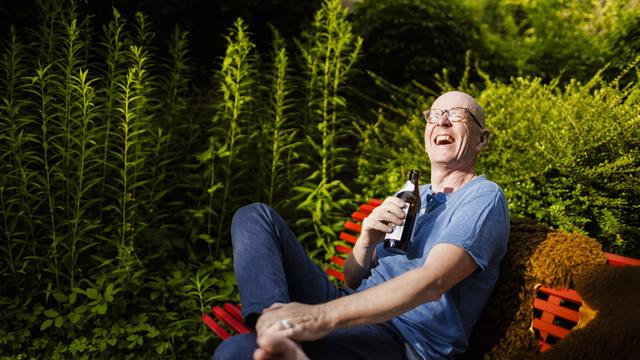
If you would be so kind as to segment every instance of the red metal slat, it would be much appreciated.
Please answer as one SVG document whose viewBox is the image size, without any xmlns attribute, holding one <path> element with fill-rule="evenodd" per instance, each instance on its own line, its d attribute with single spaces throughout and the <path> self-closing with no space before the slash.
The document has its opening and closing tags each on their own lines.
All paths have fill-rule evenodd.
<svg viewBox="0 0 640 360">
<path fill-rule="evenodd" d="M 346 260 L 336 256 L 333 256 L 331 259 L 332 262 L 339 266 L 344 266 L 345 261 Z"/>
<path fill-rule="evenodd" d="M 201 319 L 205 322 L 205 323 L 217 336 L 223 340 L 225 340 L 231 336 L 231 335 L 213 320 L 208 314 L 204 314 Z"/>
<path fill-rule="evenodd" d="M 324 271 L 329 275 L 332 276 L 339 280 L 343 282 L 345 281 L 344 274 L 332 268 L 328 268 Z"/>
<path fill-rule="evenodd" d="M 631 266 L 640 266 L 640 259 L 637 259 L 610 253 L 605 253 L 606 257 L 607 255 L 608 264 L 612 266 L 618 267 Z"/>
<path fill-rule="evenodd" d="M 377 206 L 371 205 L 367 203 L 368 204 L 361 204 L 360 207 L 361 212 L 362 212 L 366 214 L 370 214 L 376 207 Z"/>
<path fill-rule="evenodd" d="M 382 204 L 383 200 L 375 198 L 372 198 L 368 203 L 376 207 Z"/>
<path fill-rule="evenodd" d="M 239 333 L 245 334 L 252 332 L 245 327 L 242 323 L 237 320 L 231 315 L 225 311 L 219 306 L 212 307 L 212 311 L 217 318 L 222 321 L 229 326 Z"/>
<path fill-rule="evenodd" d="M 337 245 L 336 246 L 336 250 L 341 253 L 349 254 L 352 250 L 352 248 L 344 245 L 339 244 Z"/>
<path fill-rule="evenodd" d="M 538 342 L 540 346 L 540 352 L 544 352 L 550 349 L 551 347 L 551 345 L 545 342 L 538 340 Z"/>
<path fill-rule="evenodd" d="M 223 308 L 236 319 L 241 322 L 243 322 L 243 317 L 242 319 L 241 311 L 236 305 L 229 303 L 225 303 L 224 305 L 223 303 Z"/>
<path fill-rule="evenodd" d="M 535 319 L 534 317 L 533 322 L 533 328 L 538 330 L 547 332 L 552 335 L 559 338 L 564 338 L 568 334 L 570 330 L 564 328 L 553 324 L 548 323 L 540 319 Z"/>
<path fill-rule="evenodd" d="M 356 221 L 361 222 L 369 215 L 358 211 L 354 211 L 351 216 L 352 219 Z"/>
<path fill-rule="evenodd" d="M 357 237 L 353 235 L 343 232 L 342 232 L 339 234 L 339 238 L 350 243 L 355 244 L 357 240 Z"/>
<path fill-rule="evenodd" d="M 582 304 L 582 299 L 580 295 L 577 291 L 570 289 L 554 289 L 543 286 L 540 286 L 537 290 L 547 294 L 559 297 L 565 300 L 571 301 L 577 304 Z"/>
<path fill-rule="evenodd" d="M 546 312 L 542 312 L 542 313 L 539 319 L 540 319 L 545 322 L 549 323 L 553 323 L 556 316 L 552 313 Z M 546 301 L 554 305 L 558 305 L 561 303 L 562 299 L 556 296 L 550 295 Z M 541 340 L 546 342 L 549 334 L 545 331 L 540 330 L 539 332 Z"/>
<path fill-rule="evenodd" d="M 344 227 L 348 230 L 355 231 L 353 232 L 360 233 L 361 229 L 361 225 L 350 221 L 345 221 L 344 223 Z"/>
<path fill-rule="evenodd" d="M 533 307 L 547 313 L 549 313 L 571 321 L 577 323 L 579 319 L 579 315 L 578 311 L 577 311 L 557 305 L 541 299 L 535 299 L 534 302 Z"/>
</svg>

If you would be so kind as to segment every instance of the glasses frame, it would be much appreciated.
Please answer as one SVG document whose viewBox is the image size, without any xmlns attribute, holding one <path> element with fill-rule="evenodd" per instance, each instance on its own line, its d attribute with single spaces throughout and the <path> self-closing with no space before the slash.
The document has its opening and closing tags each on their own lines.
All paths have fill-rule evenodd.
<svg viewBox="0 0 640 360">
<path fill-rule="evenodd" d="M 442 116 L 444 116 L 444 114 L 447 114 L 447 119 L 451 120 L 450 119 L 448 114 L 451 110 L 458 109 L 463 109 L 465 113 L 465 114 L 469 114 L 472 118 L 480 127 L 480 128 L 484 128 L 484 127 L 476 117 L 468 108 L 462 107 L 454 107 L 446 110 L 438 109 L 433 109 L 425 110 L 423 113 L 425 120 L 428 124 L 435 124 L 438 122 L 432 122 L 429 120 L 429 116 L 432 111 L 437 110 L 442 112 Z M 454 122 L 460 122 L 458 121 L 451 121 Z"/>
</svg>

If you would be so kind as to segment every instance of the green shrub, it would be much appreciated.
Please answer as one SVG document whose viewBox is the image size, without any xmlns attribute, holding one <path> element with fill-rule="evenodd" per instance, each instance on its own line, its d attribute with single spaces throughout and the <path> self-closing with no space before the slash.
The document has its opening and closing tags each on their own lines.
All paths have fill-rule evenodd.
<svg viewBox="0 0 640 360">
<path fill-rule="evenodd" d="M 405 84 L 414 80 L 431 86 L 435 84 L 432 77 L 446 68 L 456 77 L 462 76 L 465 65 L 465 54 L 469 49 L 479 53 L 479 29 L 468 6 L 457 0 L 452 1 L 446 0 L 431 1 L 419 0 L 368 0 L 357 4 L 353 14 L 354 32 L 364 38 L 362 66 L 386 79 L 398 84 Z"/>
<path fill-rule="evenodd" d="M 608 61 L 611 65 L 610 73 L 623 69 L 637 57 L 640 56 L 640 6 L 636 5 L 634 6 L 633 2 L 628 3 L 621 1 L 619 2 L 613 2 L 611 12 L 615 14 L 615 21 L 611 21 L 606 34 L 606 38 Z"/>
<path fill-rule="evenodd" d="M 488 0 L 482 2 L 468 1 L 469 5 L 476 8 L 477 19 L 481 24 L 481 40 L 486 53 L 500 55 L 487 58 L 483 52 L 479 61 L 481 65 L 492 77 L 506 81 L 512 76 L 537 76 L 548 82 L 560 76 L 561 82 L 566 83 L 573 79 L 588 81 L 592 75 L 607 63 L 613 62 L 616 68 L 612 71 L 613 77 L 622 70 L 627 63 L 633 59 L 619 41 L 632 44 L 632 39 L 622 40 L 637 23 L 633 23 L 634 14 L 638 13 L 637 2 L 626 0 L 598 1 L 528 0 Z"/>
<path fill-rule="evenodd" d="M 485 106 L 486 120 L 493 133 L 489 151 L 481 159 L 480 167 L 493 179 L 503 186 L 509 199 L 513 215 L 532 216 L 555 227 L 571 231 L 580 231 L 595 237 L 602 242 L 607 250 L 638 257 L 640 249 L 637 239 L 640 229 L 640 219 L 636 213 L 638 194 L 638 173 L 640 169 L 638 138 L 640 85 L 635 84 L 620 88 L 617 82 L 604 82 L 598 73 L 588 83 L 572 82 L 562 88 L 556 81 L 545 85 L 538 79 L 517 78 L 509 85 L 489 82 L 479 99 Z"/>
</svg>

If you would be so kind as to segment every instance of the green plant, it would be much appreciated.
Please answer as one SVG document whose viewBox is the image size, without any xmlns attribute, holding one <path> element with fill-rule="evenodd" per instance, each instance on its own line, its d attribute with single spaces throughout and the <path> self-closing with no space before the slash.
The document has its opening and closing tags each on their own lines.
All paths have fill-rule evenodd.
<svg viewBox="0 0 640 360">
<path fill-rule="evenodd" d="M 297 152 L 304 144 L 300 139 L 299 133 L 304 130 L 295 128 L 294 117 L 300 116 L 300 112 L 293 111 L 295 105 L 292 92 L 294 88 L 292 84 L 290 59 L 284 41 L 277 32 L 277 30 L 273 29 L 274 34 L 273 51 L 272 55 L 273 61 L 270 78 L 264 81 L 271 85 L 268 91 L 268 107 L 264 113 L 266 116 L 262 119 L 263 131 L 257 133 L 261 139 L 265 139 L 264 149 L 266 153 L 264 167 L 264 174 L 267 181 L 264 187 L 264 196 L 267 204 L 286 211 L 289 206 L 291 199 L 285 195 L 290 189 L 288 185 L 298 183 L 303 170 L 301 164 L 292 162 L 298 156 Z"/>
<path fill-rule="evenodd" d="M 607 33 L 618 16 L 613 10 L 611 3 L 628 1 L 587 2 L 582 1 L 542 0 L 531 1 L 525 0 L 490 0 L 484 2 L 484 7 L 475 4 L 481 25 L 481 34 L 485 53 L 497 55 L 491 61 L 481 60 L 485 69 L 492 77 L 507 81 L 510 76 L 534 76 L 550 81 L 560 76 L 563 83 L 575 79 L 586 81 L 605 64 L 607 48 Z"/>
<path fill-rule="evenodd" d="M 317 12 L 312 26 L 299 47 L 304 61 L 306 100 L 306 124 L 310 129 L 304 137 L 308 146 L 306 163 L 310 165 L 309 174 L 303 183 L 295 187 L 299 201 L 298 209 L 302 210 L 311 217 L 299 220 L 296 225 L 311 229 L 300 235 L 301 239 L 316 237 L 316 247 L 324 249 L 328 257 L 333 251 L 332 241 L 336 238 L 340 222 L 337 218 L 342 215 L 344 204 L 349 202 L 350 191 L 342 179 L 349 164 L 350 148 L 344 145 L 356 137 L 353 132 L 354 119 L 347 109 L 344 96 L 345 84 L 354 64 L 358 58 L 363 41 L 352 33 L 351 26 L 346 17 L 348 11 L 342 7 L 340 1 L 332 0 L 324 2 L 321 9 Z"/>
<path fill-rule="evenodd" d="M 390 195 L 404 184 L 410 169 L 421 169 L 423 174 L 421 182 L 426 182 L 428 172 L 430 168 L 427 156 L 424 149 L 424 141 L 422 136 L 424 127 L 424 120 L 421 115 L 433 95 L 433 91 L 421 91 L 411 88 L 403 88 L 393 84 L 374 74 L 370 74 L 377 86 L 384 92 L 389 94 L 386 102 L 374 101 L 374 105 L 377 109 L 374 119 L 359 128 L 362 135 L 362 139 L 359 145 L 358 172 L 356 183 L 362 188 L 360 192 L 364 201 L 374 197 L 383 198 Z"/>
<path fill-rule="evenodd" d="M 221 68 L 216 75 L 219 85 L 219 97 L 214 104 L 215 113 L 212 119 L 208 149 L 200 155 L 200 160 L 207 164 L 206 177 L 209 184 L 207 191 L 208 204 L 205 211 L 206 223 L 206 232 L 198 236 L 208 242 L 210 259 L 218 257 L 223 238 L 227 236 L 229 225 L 229 214 L 239 206 L 246 191 L 242 186 L 242 178 L 250 169 L 244 166 L 243 157 L 247 145 L 246 141 L 253 98 L 252 89 L 255 77 L 251 52 L 254 46 L 248 35 L 246 26 L 241 19 L 237 19 L 231 33 L 227 38 L 228 46 Z M 216 245 L 213 250 L 211 245 Z"/>
<path fill-rule="evenodd" d="M 356 4 L 353 16 L 354 32 L 364 38 L 362 61 L 364 67 L 388 80 L 401 85 L 409 84 L 413 80 L 433 87 L 433 75 L 446 68 L 456 77 L 461 76 L 464 66 L 464 53 L 469 50 L 480 53 L 482 44 L 479 40 L 479 26 L 474 18 L 469 5 L 462 1 L 384 0 L 367 0 Z"/>
<path fill-rule="evenodd" d="M 28 240 L 35 235 L 37 224 L 33 222 L 34 207 L 33 209 L 34 197 L 38 195 L 33 185 L 38 175 L 35 171 L 30 170 L 32 164 L 38 162 L 37 153 L 32 149 L 37 140 L 35 135 L 29 130 L 37 126 L 34 117 L 26 115 L 24 110 L 28 102 L 24 97 L 29 87 L 24 47 L 17 38 L 15 29 L 11 28 L 11 38 L 5 41 L 4 46 L 6 50 L 2 55 L 0 66 L 4 71 L 0 83 L 1 95 L 4 101 L 0 104 L 0 125 L 4 130 L 0 135 L 0 171 L 3 175 L 0 180 L 0 203 L 2 218 L 2 237 L 5 243 L 0 249 L 4 260 L 1 267 L 3 280 L 22 297 L 23 277 L 24 271 L 31 263 L 28 257 L 37 255 L 35 244 Z"/>
<path fill-rule="evenodd" d="M 490 152 L 482 160 L 482 168 L 506 189 L 512 211 L 517 214 L 532 216 L 563 229 L 581 231 L 599 239 L 608 250 L 637 256 L 638 247 L 634 240 L 638 230 L 638 218 L 633 214 L 637 196 L 635 174 L 639 171 L 636 139 L 638 127 L 637 110 L 638 85 L 620 87 L 617 81 L 608 83 L 603 81 L 599 73 L 586 84 L 574 81 L 562 89 L 557 82 L 544 85 L 539 80 L 517 79 L 512 86 L 490 83 L 480 100 L 486 103 L 487 123 L 494 131 Z M 516 149 L 528 149 L 522 153 Z"/>
</svg>

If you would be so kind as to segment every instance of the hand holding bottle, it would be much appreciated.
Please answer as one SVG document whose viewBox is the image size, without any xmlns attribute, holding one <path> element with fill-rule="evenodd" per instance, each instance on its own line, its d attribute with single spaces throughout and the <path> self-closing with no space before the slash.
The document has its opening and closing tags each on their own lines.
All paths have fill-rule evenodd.
<svg viewBox="0 0 640 360">
<path fill-rule="evenodd" d="M 366 245 L 367 247 L 376 245 L 384 240 L 386 234 L 391 233 L 395 227 L 403 225 L 405 217 L 405 213 L 403 209 L 409 204 L 397 197 L 387 197 L 382 204 L 377 207 L 363 220 L 361 233 L 362 235 L 362 241 L 368 241 Z"/>
<path fill-rule="evenodd" d="M 409 179 L 401 191 L 394 197 L 387 198 L 379 207 L 375 209 L 370 216 L 363 221 L 363 232 L 366 231 L 378 230 L 378 233 L 372 233 L 367 235 L 368 246 L 374 246 L 380 242 L 380 231 L 387 234 L 383 237 L 385 242 L 384 247 L 389 250 L 396 252 L 403 253 L 407 251 L 410 244 L 413 231 L 413 227 L 420 204 L 419 179 L 420 172 L 417 170 L 410 170 Z"/>
</svg>

